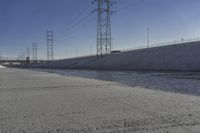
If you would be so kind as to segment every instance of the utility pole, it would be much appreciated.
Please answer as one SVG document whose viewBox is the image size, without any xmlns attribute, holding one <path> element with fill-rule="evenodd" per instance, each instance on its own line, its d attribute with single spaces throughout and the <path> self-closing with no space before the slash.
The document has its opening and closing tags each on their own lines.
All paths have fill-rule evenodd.
<svg viewBox="0 0 200 133">
<path fill-rule="evenodd" d="M 149 33 L 150 29 L 148 27 L 147 29 L 147 48 L 149 48 Z"/>
<path fill-rule="evenodd" d="M 111 7 L 115 2 L 112 0 L 96 0 L 93 2 L 97 2 L 97 9 L 94 10 L 97 11 L 97 56 L 103 56 L 101 55 L 110 53 L 111 49 L 112 49 L 111 34 L 111 24 L 110 19 L 111 15 L 113 12 L 111 11 Z"/>
<path fill-rule="evenodd" d="M 53 44 L 54 40 L 54 32 L 52 31 L 48 31 L 47 29 L 47 60 L 53 60 L 54 53 L 53 48 L 54 48 Z"/>
<path fill-rule="evenodd" d="M 93 50 L 92 46 L 92 42 L 90 45 L 90 55 L 92 55 L 92 48 Z"/>
<path fill-rule="evenodd" d="M 76 57 L 78 57 L 78 48 L 76 48 Z"/>
<path fill-rule="evenodd" d="M 33 55 L 33 60 L 36 61 L 37 61 L 37 43 L 35 42 L 33 42 L 32 47 L 33 53 L 32 51 Z"/>
</svg>

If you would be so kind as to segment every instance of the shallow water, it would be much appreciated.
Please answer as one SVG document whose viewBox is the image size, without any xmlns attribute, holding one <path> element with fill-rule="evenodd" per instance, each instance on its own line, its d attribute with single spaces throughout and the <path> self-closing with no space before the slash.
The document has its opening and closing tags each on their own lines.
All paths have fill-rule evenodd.
<svg viewBox="0 0 200 133">
<path fill-rule="evenodd" d="M 103 71 L 83 70 L 76 70 L 56 69 L 34 69 L 34 70 L 47 72 L 54 73 L 66 76 L 71 76 L 89 78 L 101 80 L 118 82 L 119 83 L 134 87 L 137 86 L 144 87 L 150 89 L 166 91 L 178 93 L 182 93 L 187 94 L 199 96 L 200 94 L 200 72 L 160 72 L 134 71 Z"/>
</svg>

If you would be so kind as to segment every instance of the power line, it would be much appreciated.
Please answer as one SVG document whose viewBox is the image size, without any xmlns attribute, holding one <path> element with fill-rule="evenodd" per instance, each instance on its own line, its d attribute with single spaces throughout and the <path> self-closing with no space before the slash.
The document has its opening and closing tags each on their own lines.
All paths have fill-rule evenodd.
<svg viewBox="0 0 200 133">
<path fill-rule="evenodd" d="M 121 10 L 128 9 L 128 8 L 137 4 L 140 2 L 143 2 L 145 0 L 135 0 L 137 1 L 133 1 L 125 6 L 122 7 L 118 9 L 118 11 Z"/>
<path fill-rule="evenodd" d="M 69 31 L 76 27 L 80 24 L 82 23 L 89 18 L 92 14 L 91 12 L 90 14 L 89 14 L 85 16 L 80 19 L 79 20 L 79 21 L 73 23 L 73 25 L 71 25 L 68 29 L 64 30 L 67 31 L 65 30 Z"/>
<path fill-rule="evenodd" d="M 81 9 L 79 13 L 78 11 L 78 14 L 71 17 L 68 16 L 64 17 L 64 19 L 60 21 L 64 22 L 64 26 L 61 26 L 63 23 L 62 24 L 58 23 L 57 24 L 53 23 L 52 24 L 50 20 L 46 25 L 47 25 L 45 29 L 44 27 L 44 30 L 49 29 L 57 29 L 57 32 L 59 32 L 63 30 L 64 29 L 66 28 L 64 27 L 69 27 L 72 23 L 73 25 L 74 20 L 75 21 L 90 8 L 91 4 L 92 3 L 89 4 L 83 8 L 82 7 L 82 11 Z M 69 18 L 69 20 L 66 24 L 66 19 L 67 21 Z"/>
<path fill-rule="evenodd" d="M 70 26 L 71 28 L 73 23 L 74 24 L 76 21 L 80 21 L 81 15 L 82 15 L 90 8 L 91 4 L 90 4 L 85 7 L 87 8 L 85 8 L 79 12 L 76 16 L 74 16 L 71 20 L 64 24 L 64 26 L 62 26 L 62 30 L 66 27 Z M 68 18 L 68 17 L 64 20 L 66 21 Z M 87 14 L 87 16 L 88 16 L 88 15 Z"/>
<path fill-rule="evenodd" d="M 62 27 L 62 30 L 67 31 L 64 35 L 70 36 L 78 31 L 80 31 L 80 29 L 85 28 L 85 26 L 89 24 L 90 20 L 89 22 L 88 19 L 93 13 L 91 12 L 88 14 L 84 16 L 82 16 L 90 7 L 92 5 L 91 2 L 88 6 L 77 15 L 72 19 L 70 19 L 72 20 L 67 22 L 69 23 L 64 24 L 69 28 L 65 29 L 65 27 Z M 74 21 L 76 22 L 73 22 Z"/>
<path fill-rule="evenodd" d="M 86 22 L 85 23 L 81 23 L 83 24 L 81 25 L 72 31 L 70 32 L 67 33 L 69 34 L 64 34 L 65 37 L 61 40 L 60 41 L 64 40 L 68 40 L 73 38 L 73 36 L 75 33 L 80 32 L 83 30 L 81 29 L 86 29 L 87 27 L 87 31 L 88 31 L 93 28 L 96 24 L 95 23 L 92 25 L 88 25 L 92 23 L 88 23 L 92 21 L 90 20 L 94 20 L 92 19 L 94 18 L 90 19 Z M 75 37 L 77 38 L 79 36 L 74 36 Z"/>
<path fill-rule="evenodd" d="M 63 35 L 66 37 L 72 35 L 78 31 L 79 31 L 84 28 L 86 28 L 87 25 L 91 24 L 92 20 L 94 20 L 94 18 L 91 18 L 87 20 L 86 18 L 87 21 L 83 21 L 80 23 L 75 27 L 72 27 L 74 28 L 70 30 L 72 31 L 66 32 L 67 33 Z M 92 27 L 91 25 L 90 27 Z"/>
</svg>

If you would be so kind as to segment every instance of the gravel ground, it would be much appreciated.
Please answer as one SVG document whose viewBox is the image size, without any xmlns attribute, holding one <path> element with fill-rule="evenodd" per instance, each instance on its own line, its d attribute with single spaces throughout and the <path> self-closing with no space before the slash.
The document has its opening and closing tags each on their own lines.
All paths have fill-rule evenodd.
<svg viewBox="0 0 200 133">
<path fill-rule="evenodd" d="M 117 83 L 97 80 L 66 76 L 49 73 L 25 70 L 6 68 L 2 68 L 0 71 L 0 133 L 81 133 L 130 133 L 134 132 L 139 133 L 199 133 L 200 129 L 200 100 L 199 96 L 181 94 L 156 90 L 151 90 L 140 86 L 130 87 Z"/>
</svg>

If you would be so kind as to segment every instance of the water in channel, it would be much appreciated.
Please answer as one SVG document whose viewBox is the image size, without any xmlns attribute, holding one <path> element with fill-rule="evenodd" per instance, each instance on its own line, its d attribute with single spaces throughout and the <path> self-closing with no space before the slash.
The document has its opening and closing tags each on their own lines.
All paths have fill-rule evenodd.
<svg viewBox="0 0 200 133">
<path fill-rule="evenodd" d="M 101 80 L 117 82 L 123 84 L 133 87 L 143 87 L 149 89 L 159 90 L 173 92 L 177 93 L 181 93 L 199 96 L 200 94 L 200 72 L 159 72 L 139 71 L 105 71 L 85 70 L 78 70 L 58 69 L 35 69 L 33 70 L 54 73 L 66 76 L 72 76 L 79 77 L 96 79 Z"/>
</svg>

